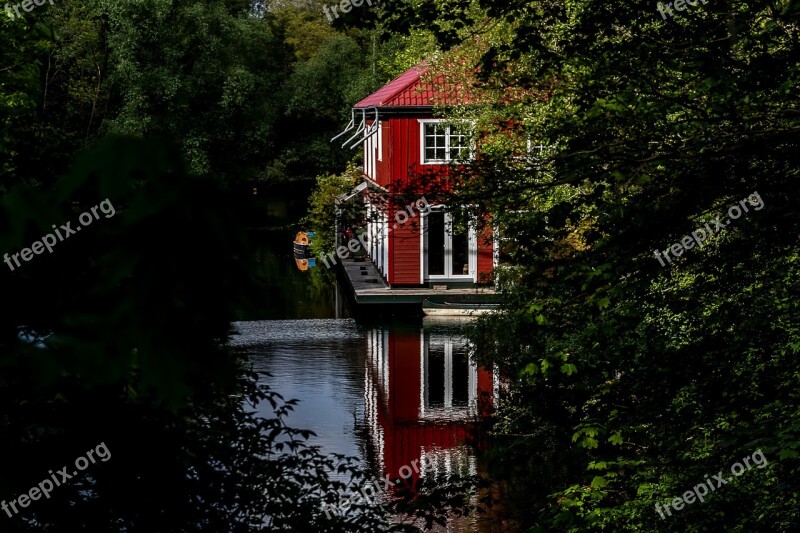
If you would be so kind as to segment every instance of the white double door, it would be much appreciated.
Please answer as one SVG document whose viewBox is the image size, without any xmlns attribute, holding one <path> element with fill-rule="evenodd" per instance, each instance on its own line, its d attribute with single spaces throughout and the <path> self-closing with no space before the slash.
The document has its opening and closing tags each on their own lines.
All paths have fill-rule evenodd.
<svg viewBox="0 0 800 533">
<path fill-rule="evenodd" d="M 432 208 L 430 212 L 423 217 L 423 276 L 425 281 L 442 281 L 447 280 L 476 281 L 477 269 L 477 240 L 474 222 L 467 224 L 454 224 L 454 217 L 440 208 Z"/>
</svg>

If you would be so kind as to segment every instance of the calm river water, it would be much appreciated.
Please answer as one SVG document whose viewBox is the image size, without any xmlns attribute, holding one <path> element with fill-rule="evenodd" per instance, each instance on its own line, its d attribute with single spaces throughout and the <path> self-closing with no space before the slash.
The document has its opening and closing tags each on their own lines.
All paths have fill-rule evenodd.
<svg viewBox="0 0 800 533">
<path fill-rule="evenodd" d="M 265 294 L 256 295 L 245 319 L 235 324 L 238 333 L 231 342 L 248 353 L 255 370 L 270 373 L 269 384 L 285 397 L 301 400 L 287 422 L 293 427 L 309 429 L 318 434 L 314 441 L 326 452 L 358 457 L 381 480 L 386 473 L 396 477 L 403 467 L 424 457 L 436 466 L 430 474 L 437 479 L 450 473 L 474 474 L 482 471 L 479 444 L 475 438 L 475 422 L 491 408 L 495 385 L 492 374 L 470 363 L 462 322 L 431 322 L 421 319 L 379 319 L 366 323 L 354 320 L 343 294 L 334 285 L 322 283 L 311 271 L 300 271 L 293 258 L 291 240 L 304 213 L 307 190 L 274 192 L 256 201 L 267 227 L 253 233 L 258 246 L 257 265 L 266 284 Z M 452 522 L 448 531 L 488 531 L 494 529 L 471 522 Z"/>
</svg>

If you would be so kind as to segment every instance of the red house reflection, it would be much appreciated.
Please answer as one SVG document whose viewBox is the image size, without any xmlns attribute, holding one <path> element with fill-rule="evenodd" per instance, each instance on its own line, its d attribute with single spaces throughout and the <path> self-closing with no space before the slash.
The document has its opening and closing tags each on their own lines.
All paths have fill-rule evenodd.
<svg viewBox="0 0 800 533">
<path fill-rule="evenodd" d="M 400 469 L 427 461 L 435 466 L 430 470 L 413 469 L 413 477 L 407 481 L 416 483 L 420 476 L 437 476 L 458 473 L 464 475 L 476 473 L 476 460 L 470 449 L 483 446 L 476 436 L 477 422 L 492 412 L 495 378 L 490 371 L 478 367 L 470 360 L 468 341 L 455 329 L 424 326 L 415 329 L 385 328 L 373 329 L 368 335 L 365 393 L 367 425 L 371 430 L 371 444 L 381 471 L 392 479 L 401 477 Z"/>
</svg>

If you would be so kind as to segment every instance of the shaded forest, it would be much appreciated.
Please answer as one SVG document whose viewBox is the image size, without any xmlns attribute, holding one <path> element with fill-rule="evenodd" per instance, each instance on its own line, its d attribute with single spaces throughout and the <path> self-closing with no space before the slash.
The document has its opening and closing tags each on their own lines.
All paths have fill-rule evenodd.
<svg viewBox="0 0 800 533">
<path fill-rule="evenodd" d="M 0 501 L 27 501 L 2 508 L 1 531 L 240 531 L 263 530 L 376 531 L 390 528 L 388 510 L 370 502 L 354 503 L 345 516 L 325 516 L 322 504 L 338 503 L 343 491 L 360 488 L 367 474 L 352 458 L 324 456 L 310 439 L 312 432 L 293 428 L 287 418 L 297 400 L 283 398 L 252 371 L 246 359 L 226 345 L 243 300 L 260 287 L 253 270 L 246 222 L 241 215 L 241 190 L 287 182 L 310 182 L 317 174 L 342 170 L 354 154 L 337 150 L 328 141 L 349 118 L 351 105 L 410 61 L 403 45 L 373 38 L 371 31 L 330 27 L 317 4 L 252 4 L 240 1 L 170 1 L 121 2 L 100 1 L 33 4 L 21 17 L 0 14 L 0 154 L 0 247 L 9 259 L 0 275 L 0 450 L 5 458 L 0 479 Z M 112 455 L 38 501 L 18 497 L 102 442 Z M 79 234 L 80 218 L 105 199 L 117 212 Z M 35 243 L 72 222 L 73 233 L 44 254 Z M 258 418 L 254 407 L 271 404 L 272 418 Z"/>
<path fill-rule="evenodd" d="M 465 494 L 489 483 L 503 496 L 504 528 L 510 531 L 791 531 L 797 529 L 800 470 L 800 347 L 798 175 L 800 167 L 800 1 L 710 1 L 663 18 L 653 2 L 473 0 L 397 0 L 350 10 L 329 24 L 320 3 L 228 0 L 61 1 L 37 7 L 20 18 L 0 14 L 0 253 L 16 253 L 108 197 L 119 213 L 13 270 L 0 266 L 0 458 L 0 499 L 9 500 L 103 441 L 113 458 L 12 519 L 0 514 L 0 531 L 53 531 L 374 531 L 405 528 L 391 516 L 421 516 L 430 523 L 467 508 Z M 240 302 L 259 286 L 247 263 L 249 244 L 235 194 L 255 186 L 320 179 L 311 216 L 330 222 L 323 198 L 350 186 L 359 155 L 329 142 L 348 122 L 352 105 L 422 59 L 431 66 L 430 81 L 464 96 L 465 104 L 438 108 L 440 116 L 474 122 L 478 156 L 438 179 L 422 177 L 408 194 L 478 213 L 501 234 L 503 260 L 495 279 L 506 300 L 502 311 L 471 328 L 477 358 L 503 376 L 503 393 L 492 429 L 491 480 L 470 480 L 393 507 L 354 505 L 346 516 L 329 518 L 319 511 L 348 485 L 329 475 L 339 467 L 356 487 L 366 476 L 351 459 L 322 456 L 307 431 L 290 427 L 292 401 L 258 384 L 245 359 L 225 344 Z M 766 461 L 691 504 L 677 505 L 676 498 L 757 451 Z M 275 418 L 255 418 L 252 405 L 270 402 Z M 703 227 L 705 238 L 686 240 Z M 659 514 L 672 501 L 671 515 Z"/>
</svg>

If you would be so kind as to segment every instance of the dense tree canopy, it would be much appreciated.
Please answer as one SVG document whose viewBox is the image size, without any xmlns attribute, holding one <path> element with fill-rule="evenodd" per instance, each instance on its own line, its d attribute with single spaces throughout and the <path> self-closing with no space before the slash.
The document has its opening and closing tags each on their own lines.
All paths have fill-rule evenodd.
<svg viewBox="0 0 800 533">
<path fill-rule="evenodd" d="M 285 420 L 293 405 L 248 372 L 246 358 L 225 346 L 243 294 L 256 290 L 234 185 L 250 181 L 298 180 L 343 168 L 347 158 L 324 145 L 372 77 L 363 77 L 364 38 L 332 29 L 320 14 L 309 19 L 310 8 L 295 9 L 297 17 L 305 17 L 305 31 L 275 5 L 259 12 L 243 1 L 91 1 L 47 3 L 16 19 L 0 11 L 0 169 L 0 248 L 6 256 L 0 275 L 0 451 L 8 460 L 0 477 L 0 500 L 7 501 L 103 440 L 114 458 L 20 516 L 0 518 L 2 531 L 150 531 L 302 529 L 325 531 L 379 531 L 391 528 L 385 508 L 362 501 L 340 517 L 325 515 L 322 503 L 338 503 L 342 491 L 358 492 L 367 473 L 351 459 L 324 456 L 309 440 L 310 432 L 292 428 Z M 106 200 L 115 212 L 28 262 L 15 266 L 13 256 L 62 226 Z M 312 103 L 295 93 L 308 85 L 324 89 Z M 260 419 L 252 410 L 256 404 L 271 404 L 273 415 Z M 297 139 L 285 134 L 290 123 L 298 136 L 309 125 L 316 136 Z"/>
<path fill-rule="evenodd" d="M 800 346 L 797 198 L 800 128 L 798 111 L 799 5 L 795 2 L 723 2 L 701 4 L 664 19 L 651 3 L 482 1 L 478 3 L 448 2 L 434 14 L 413 7 L 418 23 L 436 28 L 443 46 L 459 41 L 460 62 L 440 61 L 438 73 L 478 96 L 476 105 L 442 111 L 449 116 L 476 119 L 481 126 L 479 162 L 456 173 L 457 194 L 447 200 L 490 212 L 509 245 L 509 265 L 499 273 L 508 298 L 507 311 L 476 330 L 478 354 L 501 369 L 510 387 L 497 428 L 502 445 L 496 466 L 512 480 L 514 496 L 535 512 L 518 517 L 522 524 L 549 530 L 611 529 L 616 530 L 789 530 L 798 523 L 798 404 L 796 363 Z M 654 506 L 672 499 L 761 448 L 769 465 L 743 475 L 708 498 L 662 520 Z M 702 247 L 684 240 L 700 227 L 707 235 Z M 403 29 L 411 13 L 397 12 L 397 29 Z"/>
<path fill-rule="evenodd" d="M 20 18 L 1 16 L 3 66 L 0 72 L 3 90 L 0 106 L 3 134 L 5 188 L 12 182 L 49 183 L 66 168 L 73 153 L 106 134 L 166 137 L 179 146 L 192 172 L 211 174 L 227 184 L 307 179 L 332 170 L 343 170 L 353 154 L 336 149 L 328 142 L 348 118 L 351 105 L 424 55 L 432 47 L 407 47 L 404 36 L 384 43 L 377 30 L 334 27 L 324 18 L 320 3 L 267 2 L 257 9 L 240 0 L 119 2 L 91 0 L 43 5 Z"/>
<path fill-rule="evenodd" d="M 500 371 L 505 390 L 495 424 L 493 479 L 498 479 L 515 527 L 543 530 L 791 530 L 799 524 L 800 434 L 797 362 L 800 340 L 797 183 L 800 166 L 800 4 L 797 0 L 696 2 L 662 15 L 654 2 L 478 0 L 397 0 L 355 10 L 329 24 L 319 2 L 220 0 L 89 1 L 45 3 L 19 19 L 0 12 L 0 252 L 16 251 L 107 197 L 120 215 L 21 270 L 2 270 L 0 341 L 0 451 L 28 466 L 44 453 L 69 458 L 99 434 L 88 420 L 111 420 L 109 449 L 131 459 L 139 448 L 158 457 L 115 467 L 114 478 L 162 488 L 131 502 L 113 488 L 107 470 L 42 507 L 34 522 L 13 524 L 20 529 L 55 526 L 82 528 L 127 526 L 143 532 L 167 516 L 172 531 L 200 528 L 251 530 L 272 519 L 275 527 L 346 531 L 388 528 L 383 510 L 330 521 L 317 509 L 343 487 L 321 473 L 336 464 L 302 442 L 305 434 L 282 423 L 287 410 L 270 389 L 259 390 L 224 344 L 239 295 L 249 287 L 240 222 L 228 191 L 241 184 L 320 178 L 311 216 L 330 221 L 329 199 L 358 173 L 349 154 L 328 141 L 348 121 L 351 105 L 423 58 L 466 103 L 439 111 L 446 117 L 475 120 L 480 157 L 453 170 L 447 196 L 437 181 L 423 181 L 426 197 L 488 214 L 502 236 L 504 264 L 496 274 L 506 299 L 503 312 L 473 329 L 477 356 Z M 663 519 L 656 508 L 760 450 L 768 462 Z M 12 469 L 0 478 L 0 496 L 34 482 L 38 470 Z M 276 402 L 274 419 L 256 420 L 234 396 Z M 284 509 L 276 477 L 287 476 L 294 505 Z M 289 454 L 275 446 L 277 439 L 298 438 Z M 241 501 L 231 501 L 232 487 L 248 486 Z M 314 476 L 321 490 L 310 495 L 305 484 Z M 165 441 L 158 453 L 147 435 Z M 364 472 L 345 464 L 357 482 Z"/>
</svg>

